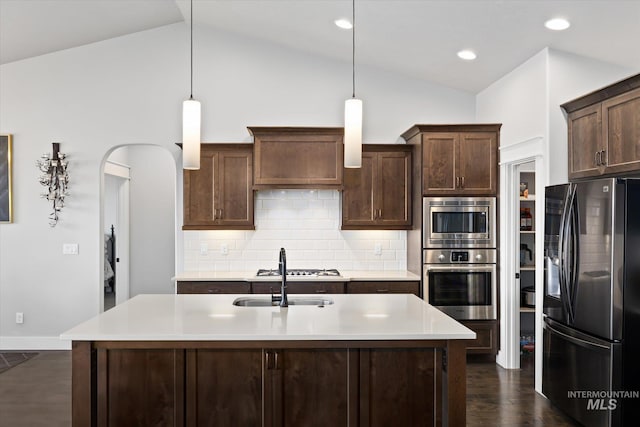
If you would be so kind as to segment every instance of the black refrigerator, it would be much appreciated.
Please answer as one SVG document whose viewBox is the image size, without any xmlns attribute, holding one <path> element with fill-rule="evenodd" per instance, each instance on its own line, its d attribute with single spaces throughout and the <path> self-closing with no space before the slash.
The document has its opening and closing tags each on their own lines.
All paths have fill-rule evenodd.
<svg viewBox="0 0 640 427">
<path fill-rule="evenodd" d="M 639 425 L 640 417 L 640 179 L 609 178 L 547 187 L 545 191 L 544 311 L 543 338 L 543 393 L 554 405 L 585 426 L 626 426 Z"/>
</svg>

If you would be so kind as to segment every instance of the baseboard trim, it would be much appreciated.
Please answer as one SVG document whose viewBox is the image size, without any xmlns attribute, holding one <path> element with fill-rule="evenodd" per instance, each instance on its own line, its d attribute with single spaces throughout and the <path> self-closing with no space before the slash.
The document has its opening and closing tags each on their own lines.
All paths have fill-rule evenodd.
<svg viewBox="0 0 640 427">
<path fill-rule="evenodd" d="M 0 350 L 71 350 L 71 341 L 61 339 L 57 336 L 38 336 L 16 337 L 0 336 Z"/>
</svg>

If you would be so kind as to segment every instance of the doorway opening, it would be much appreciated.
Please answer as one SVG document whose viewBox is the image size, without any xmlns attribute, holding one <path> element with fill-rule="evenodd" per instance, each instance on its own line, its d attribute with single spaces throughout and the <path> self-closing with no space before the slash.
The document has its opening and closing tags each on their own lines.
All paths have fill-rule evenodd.
<svg viewBox="0 0 640 427">
<path fill-rule="evenodd" d="M 100 259 L 101 273 L 99 296 L 100 311 L 105 311 L 139 294 L 175 293 L 174 281 L 176 260 L 176 203 L 177 169 L 176 157 L 166 148 L 152 145 L 124 145 L 109 150 L 103 160 L 101 174 L 100 243 L 105 255 Z"/>
<path fill-rule="evenodd" d="M 500 177 L 501 186 L 500 193 L 500 249 L 500 337 L 501 347 L 496 360 L 502 367 L 509 369 L 520 369 L 523 356 L 535 373 L 535 390 L 541 392 L 542 355 L 542 313 L 543 267 L 544 211 L 544 190 L 547 180 L 544 158 L 544 138 L 538 137 L 501 148 Z"/>
<path fill-rule="evenodd" d="M 130 170 L 128 166 L 107 160 L 104 170 L 104 192 L 103 215 L 104 249 L 103 311 L 106 311 L 129 298 L 129 216 L 129 194 Z"/>
</svg>

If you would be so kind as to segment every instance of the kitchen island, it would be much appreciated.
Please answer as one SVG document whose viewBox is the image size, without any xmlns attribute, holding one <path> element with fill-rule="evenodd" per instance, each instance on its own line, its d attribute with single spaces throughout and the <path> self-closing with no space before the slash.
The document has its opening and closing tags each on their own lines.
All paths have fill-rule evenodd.
<svg viewBox="0 0 640 427">
<path fill-rule="evenodd" d="M 465 342 L 476 337 L 473 332 L 415 296 L 406 294 L 370 295 L 321 295 L 318 305 L 292 305 L 287 308 L 235 306 L 233 302 L 248 295 L 140 295 L 62 334 L 60 338 L 72 341 L 73 426 L 161 425 L 166 426 L 216 425 L 295 426 L 443 425 L 464 426 L 466 418 L 466 373 Z M 271 300 L 268 295 L 250 295 L 253 300 Z M 298 294 L 289 299 L 306 298 Z"/>
</svg>

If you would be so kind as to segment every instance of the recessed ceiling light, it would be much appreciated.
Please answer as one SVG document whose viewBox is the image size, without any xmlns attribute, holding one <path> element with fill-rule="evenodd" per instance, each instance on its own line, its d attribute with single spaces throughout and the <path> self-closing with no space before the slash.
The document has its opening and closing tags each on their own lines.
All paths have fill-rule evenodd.
<svg viewBox="0 0 640 427">
<path fill-rule="evenodd" d="M 545 27 L 552 30 L 559 31 L 564 30 L 570 27 L 570 25 L 569 21 L 563 18 L 555 18 L 549 20 L 545 22 Z"/>
<path fill-rule="evenodd" d="M 353 27 L 352 23 L 347 19 L 342 18 L 334 21 L 335 25 L 343 29 L 352 29 Z"/>
<path fill-rule="evenodd" d="M 457 54 L 459 58 L 466 60 L 472 60 L 476 59 L 477 56 L 473 51 L 469 50 L 462 50 L 457 53 Z"/>
</svg>

